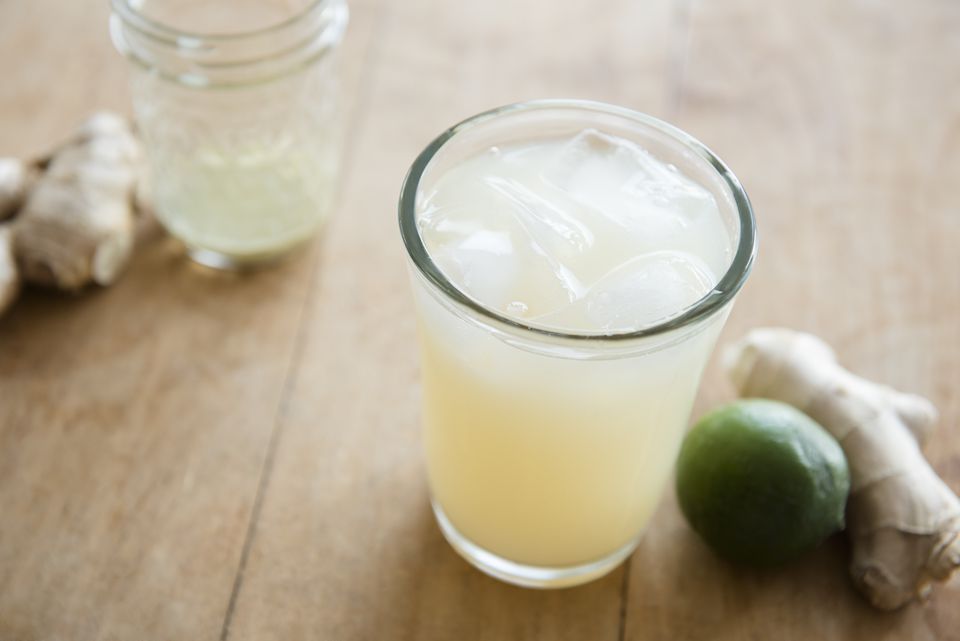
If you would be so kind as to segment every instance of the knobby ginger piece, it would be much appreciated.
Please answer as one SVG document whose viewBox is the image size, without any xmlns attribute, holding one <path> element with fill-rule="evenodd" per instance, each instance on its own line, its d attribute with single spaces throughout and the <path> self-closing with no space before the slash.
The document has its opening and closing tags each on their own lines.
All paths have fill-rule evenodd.
<svg viewBox="0 0 960 641">
<path fill-rule="evenodd" d="M 13 251 L 13 241 L 11 225 L 0 225 L 0 316 L 10 306 L 19 294 L 20 286 L 20 279 Z"/>
<path fill-rule="evenodd" d="M 15 250 L 23 279 L 27 282 L 54 286 L 67 290 L 78 289 L 91 282 L 103 285 L 111 284 L 127 265 L 134 243 L 135 215 L 133 203 L 136 186 L 142 170 L 142 149 L 127 120 L 114 114 L 99 113 L 80 126 L 74 138 L 54 153 L 27 197 L 14 222 Z"/>
<path fill-rule="evenodd" d="M 20 208 L 28 189 L 32 173 L 30 168 L 18 158 L 0 158 L 0 222 L 12 216 Z"/>
<path fill-rule="evenodd" d="M 741 396 L 769 398 L 789 403 L 808 414 L 835 436 L 845 452 L 851 472 L 851 492 L 847 506 L 847 529 L 852 545 L 851 576 L 858 589 L 879 609 L 895 609 L 927 594 L 933 581 L 946 581 L 960 564 L 960 500 L 925 461 L 920 446 L 936 424 L 937 412 L 928 400 L 862 379 L 842 368 L 828 345 L 815 336 L 786 329 L 756 329 L 727 351 L 726 363 Z"/>
</svg>

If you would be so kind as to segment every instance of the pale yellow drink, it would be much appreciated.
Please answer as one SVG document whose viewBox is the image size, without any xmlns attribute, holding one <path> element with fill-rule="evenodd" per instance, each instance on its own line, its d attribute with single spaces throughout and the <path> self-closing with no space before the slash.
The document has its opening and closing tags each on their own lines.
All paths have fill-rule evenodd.
<svg viewBox="0 0 960 641">
<path fill-rule="evenodd" d="M 271 146 L 252 147 L 229 154 L 210 148 L 201 148 L 174 157 L 164 156 L 167 150 L 154 148 L 154 167 L 176 166 L 176 170 L 166 171 L 153 187 L 157 215 L 169 231 L 191 248 L 200 248 L 220 255 L 238 265 L 263 262 L 282 255 L 312 238 L 325 221 L 331 206 L 335 183 L 336 159 L 331 157 L 332 148 L 324 147 L 321 134 L 314 139 L 295 139 L 291 136 Z"/>
<path fill-rule="evenodd" d="M 452 164 L 417 195 L 416 226 L 425 251 L 448 283 L 492 317 L 487 320 L 449 299 L 416 271 L 414 279 L 422 352 L 424 442 L 433 501 L 446 536 L 463 555 L 489 573 L 524 585 L 555 586 L 582 582 L 611 569 L 633 548 L 657 505 L 672 468 L 702 370 L 729 307 L 671 332 L 619 342 L 608 337 L 648 329 L 683 315 L 714 288 L 735 254 L 736 233 L 716 194 L 625 138 L 586 128 L 579 131 L 486 147 Z"/>
</svg>

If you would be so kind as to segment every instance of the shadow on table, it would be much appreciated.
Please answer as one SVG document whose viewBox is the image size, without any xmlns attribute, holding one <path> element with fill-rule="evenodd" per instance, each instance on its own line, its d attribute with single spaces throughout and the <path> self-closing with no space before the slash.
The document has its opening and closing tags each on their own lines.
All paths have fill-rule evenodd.
<svg viewBox="0 0 960 641">
<path fill-rule="evenodd" d="M 408 515 L 403 531 L 395 533 L 396 549 L 387 552 L 381 565 L 377 595 L 355 638 L 405 640 L 538 639 L 616 639 L 620 615 L 619 606 L 623 575 L 622 568 L 588 586 L 559 590 L 534 590 L 515 587 L 486 576 L 457 555 L 440 533 L 428 504 L 424 499 L 417 511 Z"/>
<path fill-rule="evenodd" d="M 933 632 L 936 622 L 928 621 L 930 605 L 917 605 L 893 614 L 874 610 L 854 589 L 847 574 L 849 547 L 843 534 L 835 535 L 816 549 L 787 565 L 775 568 L 750 568 L 727 562 L 714 555 L 683 521 L 671 492 L 661 508 L 649 533 L 633 557 L 626 611 L 625 639 L 660 641 L 769 639 L 807 641 L 814 639 L 858 640 L 945 639 Z"/>
</svg>

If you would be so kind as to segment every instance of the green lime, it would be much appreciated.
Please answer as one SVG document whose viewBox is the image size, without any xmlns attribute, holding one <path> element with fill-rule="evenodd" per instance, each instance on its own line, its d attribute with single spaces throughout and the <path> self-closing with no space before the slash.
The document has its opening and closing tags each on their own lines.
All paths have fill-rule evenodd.
<svg viewBox="0 0 960 641">
<path fill-rule="evenodd" d="M 784 562 L 814 547 L 832 533 L 843 528 L 845 504 L 849 490 L 849 474 L 845 457 L 837 441 L 818 424 L 802 412 L 784 403 L 759 399 L 744 399 L 723 406 L 705 415 L 686 436 L 678 459 L 676 485 L 680 506 L 691 526 L 716 553 L 730 560 L 756 565 L 771 565 Z"/>
</svg>

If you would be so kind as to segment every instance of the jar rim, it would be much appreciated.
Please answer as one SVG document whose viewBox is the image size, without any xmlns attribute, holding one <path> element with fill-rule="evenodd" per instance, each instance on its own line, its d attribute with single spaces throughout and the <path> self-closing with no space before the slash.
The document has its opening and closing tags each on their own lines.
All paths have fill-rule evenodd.
<svg viewBox="0 0 960 641">
<path fill-rule="evenodd" d="M 325 5 L 331 4 L 334 0 L 311 0 L 298 11 L 278 22 L 268 24 L 263 27 L 227 33 L 208 33 L 200 31 L 192 31 L 177 28 L 155 18 L 150 17 L 138 9 L 135 5 L 141 3 L 136 0 L 111 0 L 111 7 L 124 21 L 131 25 L 144 27 L 157 34 L 166 34 L 175 39 L 187 38 L 208 41 L 221 42 L 241 40 L 246 38 L 255 37 L 281 31 L 301 21 Z"/>
<path fill-rule="evenodd" d="M 130 62 L 166 80 L 191 88 L 236 88 L 265 83 L 294 73 L 307 67 L 333 50 L 341 42 L 349 17 L 349 11 L 345 0 L 313 0 L 294 15 L 259 29 L 218 34 L 193 33 L 177 29 L 147 16 L 137 9 L 135 0 L 111 0 L 110 33 L 115 46 Z"/>
<path fill-rule="evenodd" d="M 507 329 L 546 338 L 580 341 L 628 341 L 660 335 L 692 325 L 713 315 L 723 309 L 743 286 L 752 268 L 757 253 L 757 231 L 752 205 L 739 180 L 722 160 L 701 142 L 675 126 L 641 112 L 597 101 L 574 99 L 542 99 L 510 104 L 492 109 L 463 120 L 437 136 L 415 159 L 404 180 L 399 198 L 398 215 L 401 236 L 409 257 L 420 274 L 452 301 Z M 680 313 L 652 325 L 633 330 L 601 333 L 559 330 L 524 322 L 496 311 L 467 295 L 452 283 L 432 259 L 420 235 L 416 222 L 417 194 L 421 180 L 436 154 L 456 136 L 503 116 L 535 111 L 572 109 L 618 116 L 650 128 L 664 135 L 708 163 L 731 193 L 739 226 L 739 235 L 735 253 L 727 270 L 710 291 Z"/>
</svg>

